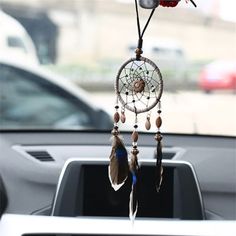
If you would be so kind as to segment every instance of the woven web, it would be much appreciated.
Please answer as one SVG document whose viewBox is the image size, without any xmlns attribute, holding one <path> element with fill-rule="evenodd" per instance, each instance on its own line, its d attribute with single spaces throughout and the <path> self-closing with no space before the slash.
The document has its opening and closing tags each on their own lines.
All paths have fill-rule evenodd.
<svg viewBox="0 0 236 236">
<path fill-rule="evenodd" d="M 139 113 L 147 111 L 153 108 L 158 102 L 162 92 L 162 81 L 161 76 L 159 70 L 154 63 L 149 64 L 148 59 L 138 61 L 133 59 L 124 64 L 119 73 L 116 80 L 118 80 L 117 87 L 117 91 L 120 100 L 123 105 L 130 110 L 135 111 Z M 144 90 L 140 92 L 134 92 L 134 85 L 135 81 L 139 81 L 140 80 L 144 80 L 145 84 Z"/>
</svg>

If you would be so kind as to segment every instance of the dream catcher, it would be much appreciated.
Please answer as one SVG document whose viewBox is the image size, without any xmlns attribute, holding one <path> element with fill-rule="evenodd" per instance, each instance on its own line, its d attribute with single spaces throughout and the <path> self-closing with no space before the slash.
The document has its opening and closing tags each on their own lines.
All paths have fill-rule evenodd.
<svg viewBox="0 0 236 236">
<path fill-rule="evenodd" d="M 167 7 L 173 7 L 177 5 L 180 0 L 140 0 L 139 3 L 141 7 L 148 9 L 152 9 L 146 24 L 141 32 L 138 8 L 137 0 L 135 0 L 135 7 L 137 19 L 138 37 L 138 46 L 135 52 L 136 54 L 135 58 L 131 58 L 122 65 L 119 70 L 116 78 L 115 85 L 116 101 L 114 119 L 114 127 L 112 131 L 112 149 L 110 157 L 109 172 L 109 177 L 113 188 L 117 191 L 125 182 L 130 172 L 132 176 L 132 187 L 130 195 L 130 203 L 129 205 L 130 217 L 133 221 L 136 215 L 138 207 L 138 203 L 137 188 L 139 167 L 138 160 L 138 156 L 139 152 L 138 147 L 138 115 L 141 113 L 147 113 L 145 126 L 148 131 L 151 127 L 150 117 L 151 115 L 151 110 L 155 110 L 156 116 L 156 123 L 155 121 L 156 131 L 155 138 L 157 145 L 155 180 L 157 193 L 161 188 L 163 168 L 162 167 L 162 135 L 160 129 L 162 124 L 161 113 L 161 98 L 163 90 L 163 82 L 161 72 L 155 63 L 149 59 L 142 56 L 143 50 L 142 52 L 143 37 L 146 29 L 156 9 L 159 5 Z M 126 109 L 134 113 L 134 129 L 131 136 L 132 142 L 132 148 L 130 157 L 128 161 L 128 153 L 120 136 L 119 127 L 119 122 L 125 123 L 126 119 Z M 191 1 L 194 5 L 196 4 L 192 1 Z"/>
</svg>

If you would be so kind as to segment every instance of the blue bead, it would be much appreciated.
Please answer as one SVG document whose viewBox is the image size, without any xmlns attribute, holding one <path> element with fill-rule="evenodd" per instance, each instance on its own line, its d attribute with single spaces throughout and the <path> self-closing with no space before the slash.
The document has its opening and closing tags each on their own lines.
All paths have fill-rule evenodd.
<svg viewBox="0 0 236 236">
<path fill-rule="evenodd" d="M 133 185 L 135 185 L 137 181 L 137 178 L 134 172 L 132 172 L 132 181 Z"/>
</svg>

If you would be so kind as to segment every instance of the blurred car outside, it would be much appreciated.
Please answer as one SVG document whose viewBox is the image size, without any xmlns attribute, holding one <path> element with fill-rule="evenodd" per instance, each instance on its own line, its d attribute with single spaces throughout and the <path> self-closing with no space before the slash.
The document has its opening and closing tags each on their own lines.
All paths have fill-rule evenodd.
<svg viewBox="0 0 236 236">
<path fill-rule="evenodd" d="M 37 64 L 39 63 L 37 56 L 35 47 L 29 35 L 21 24 L 15 19 L 9 15 L 0 10 L 0 47 L 1 57 L 12 58 L 15 60 L 19 60 L 20 61 L 22 60 L 28 63 L 32 63 Z"/>
<path fill-rule="evenodd" d="M 204 91 L 208 93 L 215 90 L 231 90 L 236 91 L 236 61 L 220 60 L 219 61 L 215 61 L 209 64 L 204 67 L 200 74 L 199 83 L 199 87 Z"/>
<path fill-rule="evenodd" d="M 177 41 L 169 39 L 161 39 L 149 38 L 147 37 L 143 46 L 143 56 L 152 58 L 152 59 L 158 66 L 161 70 L 163 74 L 165 74 L 168 78 L 169 79 L 174 80 L 185 79 L 187 71 L 186 72 L 187 64 L 187 59 L 186 54 L 184 49 Z M 137 46 L 134 44 L 130 44 L 128 48 L 130 52 L 134 55 L 135 50 Z"/>
<path fill-rule="evenodd" d="M 96 106 L 90 99 L 90 95 L 67 79 L 52 73 L 44 69 L 37 65 L 28 65 L 10 60 L 2 59 L 0 56 L 0 125 L 1 129 L 28 129 L 32 128 L 37 129 L 80 129 L 84 130 L 89 129 L 111 129 L 113 124 L 109 115 L 102 109 Z"/>
</svg>

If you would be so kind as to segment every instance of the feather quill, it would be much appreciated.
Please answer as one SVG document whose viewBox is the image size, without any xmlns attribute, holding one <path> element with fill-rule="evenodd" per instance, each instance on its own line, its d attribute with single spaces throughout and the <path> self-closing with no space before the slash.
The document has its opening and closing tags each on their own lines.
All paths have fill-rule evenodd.
<svg viewBox="0 0 236 236">
<path fill-rule="evenodd" d="M 132 187 L 130 195 L 129 208 L 129 216 L 131 221 L 134 222 L 137 212 L 138 208 L 138 202 L 137 185 L 137 177 L 135 173 L 132 173 L 133 183 L 132 182 Z"/>
</svg>

